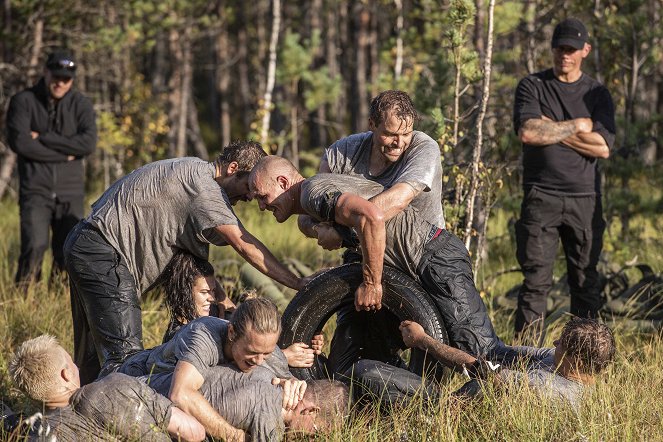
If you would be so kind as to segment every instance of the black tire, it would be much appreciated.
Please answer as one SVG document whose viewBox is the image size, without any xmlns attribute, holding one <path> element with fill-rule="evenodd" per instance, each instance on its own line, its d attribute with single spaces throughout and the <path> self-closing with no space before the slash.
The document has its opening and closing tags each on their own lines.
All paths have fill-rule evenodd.
<svg viewBox="0 0 663 442">
<path fill-rule="evenodd" d="M 361 264 L 355 263 L 340 266 L 324 273 L 314 279 L 291 300 L 282 317 L 282 331 L 279 344 L 282 349 L 296 342 L 310 342 L 315 333 L 320 331 L 329 318 L 343 306 L 353 303 L 355 291 L 362 281 Z M 382 308 L 388 310 L 400 320 L 412 320 L 422 325 L 427 334 L 440 341 L 448 344 L 448 339 L 443 320 L 429 295 L 413 280 L 402 272 L 390 267 L 385 266 L 383 272 L 383 291 Z M 409 370 L 420 375 L 425 371 L 430 374 L 430 359 L 424 352 L 412 349 Z M 323 378 L 325 376 L 317 363 L 310 368 L 292 368 L 291 371 L 297 378 L 306 380 Z M 449 373 L 439 364 L 435 365 L 435 376 L 440 379 Z"/>
</svg>

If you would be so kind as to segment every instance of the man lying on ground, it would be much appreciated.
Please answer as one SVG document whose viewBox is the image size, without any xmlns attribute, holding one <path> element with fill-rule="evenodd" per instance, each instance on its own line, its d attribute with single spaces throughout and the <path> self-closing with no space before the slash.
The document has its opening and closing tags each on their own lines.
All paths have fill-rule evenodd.
<svg viewBox="0 0 663 442">
<path fill-rule="evenodd" d="M 150 350 L 144 350 L 127 359 L 119 372 L 138 377 L 157 391 L 167 396 L 178 406 L 201 422 L 210 436 L 231 441 L 244 441 L 245 432 L 230 424 L 210 404 L 200 390 L 205 381 L 203 374 L 208 368 L 224 364 L 233 364 L 239 370 L 247 373 L 270 359 L 273 353 L 283 355 L 277 344 L 281 326 L 280 315 L 274 303 L 264 298 L 253 298 L 241 303 L 233 314 L 230 322 L 210 316 L 198 318 L 183 326 L 170 341 Z M 275 376 L 283 387 L 283 404 L 286 409 L 294 408 L 304 395 L 307 383 L 293 379 L 286 366 L 275 371 Z"/>
<path fill-rule="evenodd" d="M 474 284 L 471 261 L 463 243 L 450 232 L 430 223 L 412 206 L 408 206 L 385 223 L 375 205 L 365 200 L 383 191 L 383 186 L 360 177 L 334 174 L 319 174 L 305 180 L 288 160 L 275 156 L 266 156 L 259 161 L 249 175 L 249 187 L 261 210 L 271 210 L 279 223 L 294 214 L 306 214 L 321 222 L 332 222 L 356 229 L 362 250 L 370 250 L 370 256 L 363 252 L 365 285 L 378 284 L 373 269 L 378 268 L 382 274 L 382 261 L 404 272 L 420 283 L 435 303 L 444 321 L 452 345 L 476 356 L 492 355 L 505 346 L 494 331 L 485 306 Z M 355 320 L 345 329 L 343 341 L 346 345 L 332 346 L 329 358 L 331 370 L 343 374 L 360 358 L 376 359 L 368 351 L 382 347 L 387 336 L 379 336 L 371 342 L 362 342 L 363 336 L 371 332 L 362 321 Z M 373 312 L 381 308 L 382 289 L 377 287 L 370 297 L 363 297 L 359 289 L 355 297 L 355 309 Z M 379 236 L 365 235 L 365 231 L 380 232 Z M 380 359 L 389 362 L 390 357 L 378 355 Z M 397 334 L 397 322 L 390 333 Z"/>
<path fill-rule="evenodd" d="M 135 379 L 119 373 L 110 375 L 102 380 L 80 387 L 79 372 L 70 355 L 59 345 L 53 336 L 43 335 L 25 342 L 18 348 L 9 364 L 9 372 L 16 386 L 32 399 L 43 403 L 44 411 L 41 421 L 42 435 L 46 431 L 59 441 L 90 440 L 119 440 L 170 441 L 171 437 L 189 441 L 202 441 L 205 437 L 204 429 L 200 423 L 173 405 L 169 400 Z"/>
<path fill-rule="evenodd" d="M 577 408 L 584 392 L 595 382 L 595 376 L 604 371 L 614 358 L 615 350 L 615 340 L 609 328 L 593 319 L 574 318 L 567 322 L 553 348 L 518 347 L 508 347 L 501 360 L 491 362 L 476 358 L 462 351 L 446 345 L 427 335 L 420 325 L 411 321 L 402 321 L 400 329 L 406 346 L 426 351 L 440 362 L 475 379 L 484 380 L 492 373 L 497 386 L 506 386 L 525 382 L 541 397 L 552 400 L 561 399 Z M 383 404 L 393 405 L 413 396 L 418 391 L 422 391 L 425 397 L 432 398 L 437 397 L 437 390 L 432 383 L 422 383 L 422 378 L 408 371 L 375 361 L 363 360 L 355 364 L 353 376 L 363 392 L 380 399 Z M 478 386 L 466 384 L 458 393 L 470 391 Z"/>
</svg>

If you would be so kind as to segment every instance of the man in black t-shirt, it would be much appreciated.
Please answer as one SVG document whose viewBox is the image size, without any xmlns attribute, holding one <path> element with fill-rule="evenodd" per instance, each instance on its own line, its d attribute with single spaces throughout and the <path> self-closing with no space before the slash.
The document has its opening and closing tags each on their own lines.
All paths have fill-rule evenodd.
<svg viewBox="0 0 663 442">
<path fill-rule="evenodd" d="M 518 335 L 534 322 L 538 325 L 531 330 L 535 336 L 539 333 L 546 306 L 546 298 L 552 284 L 552 270 L 560 237 L 566 257 L 571 299 L 571 313 L 583 317 L 594 317 L 601 305 L 596 267 L 602 247 L 602 237 L 605 227 L 602 214 L 598 158 L 608 158 L 615 136 L 614 106 L 609 92 L 605 87 L 581 71 L 581 64 L 591 51 L 586 27 L 577 19 L 569 18 L 559 23 L 554 30 L 552 41 L 553 68 L 530 75 L 520 81 L 515 94 L 514 115 L 514 128 L 523 144 L 523 180 L 524 196 L 520 219 L 516 225 L 517 255 L 525 279 L 519 295 L 515 327 Z"/>
</svg>

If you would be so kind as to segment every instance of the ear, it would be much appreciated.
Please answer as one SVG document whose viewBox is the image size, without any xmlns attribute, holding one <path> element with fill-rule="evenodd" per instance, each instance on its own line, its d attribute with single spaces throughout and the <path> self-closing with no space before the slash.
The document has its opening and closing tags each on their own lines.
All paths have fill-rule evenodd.
<svg viewBox="0 0 663 442">
<path fill-rule="evenodd" d="M 234 161 L 233 161 L 229 163 L 226 169 L 226 177 L 234 175 L 238 170 L 239 164 L 238 166 L 238 162 Z"/>
<path fill-rule="evenodd" d="M 289 182 L 288 178 L 282 175 L 278 175 L 276 179 L 278 186 L 283 190 L 287 190 L 289 187 Z"/>
<path fill-rule="evenodd" d="M 232 342 L 234 341 L 236 337 L 236 333 L 232 324 L 229 324 L 228 331 L 228 339 L 231 343 Z"/>
<path fill-rule="evenodd" d="M 306 415 L 315 414 L 320 412 L 320 407 L 311 405 L 303 409 L 302 408 L 301 414 Z"/>
<path fill-rule="evenodd" d="M 66 382 L 71 382 L 73 379 L 73 374 L 69 368 L 68 366 L 65 366 L 61 369 L 60 374 L 61 378 Z"/>
<path fill-rule="evenodd" d="M 586 42 L 583 48 L 583 59 L 587 57 L 589 54 L 592 48 L 591 44 L 587 43 Z"/>
<path fill-rule="evenodd" d="M 375 123 L 372 119 L 373 118 L 369 118 L 368 125 L 368 126 L 371 131 L 375 131 L 377 129 L 377 125 Z"/>
</svg>

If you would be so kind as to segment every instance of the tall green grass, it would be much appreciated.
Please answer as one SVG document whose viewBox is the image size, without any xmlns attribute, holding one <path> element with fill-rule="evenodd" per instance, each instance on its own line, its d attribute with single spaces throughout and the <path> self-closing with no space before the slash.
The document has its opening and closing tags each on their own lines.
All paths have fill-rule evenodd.
<svg viewBox="0 0 663 442">
<path fill-rule="evenodd" d="M 419 399 L 394 410 L 373 409 L 359 413 L 348 426 L 324 437 L 334 441 L 475 441 L 492 440 L 519 441 L 598 441 L 663 440 L 663 343 L 661 337 L 637 333 L 623 329 L 617 324 L 615 331 L 618 349 L 616 363 L 599 379 L 594 391 L 578 411 L 541 400 L 526 388 L 514 388 L 508 392 L 488 390 L 482 401 L 462 402 L 449 395 L 462 381 L 457 377 L 442 389 L 439 403 L 428 406 Z M 68 289 L 61 283 L 49 289 L 46 282 L 50 257 L 46 257 L 44 280 L 24 290 L 15 289 L 13 282 L 19 246 L 19 222 L 16 202 L 0 201 L 0 291 L 0 398 L 15 410 L 38 408 L 12 387 L 7 374 L 7 363 L 16 346 L 26 339 L 45 333 L 54 334 L 67 350 L 72 350 L 72 330 Z M 340 252 L 323 252 L 313 241 L 298 234 L 294 218 L 283 224 L 277 224 L 270 213 L 258 213 L 254 204 L 240 206 L 236 209 L 246 228 L 264 242 L 281 259 L 293 256 L 314 269 L 340 263 Z M 491 279 L 494 272 L 515 266 L 512 238 L 507 228 L 513 213 L 497 211 L 491 222 L 489 233 L 491 247 L 488 261 L 479 277 L 487 304 L 491 306 L 490 297 L 503 292 L 521 279 L 517 273 Z M 616 243 L 611 232 L 606 235 L 607 253 L 630 259 L 634 251 L 659 271 L 663 268 L 661 254 L 661 219 L 656 218 L 631 221 L 644 233 L 632 239 L 632 243 Z M 168 321 L 159 296 L 152 295 L 143 300 L 143 327 L 146 348 L 159 344 Z M 240 257 L 229 247 L 212 249 L 211 260 L 230 286 L 236 285 Z M 509 342 L 512 326 L 511 314 L 488 307 L 499 334 Z M 560 329 L 559 324 L 547 334 L 546 343 L 550 345 Z"/>
</svg>

